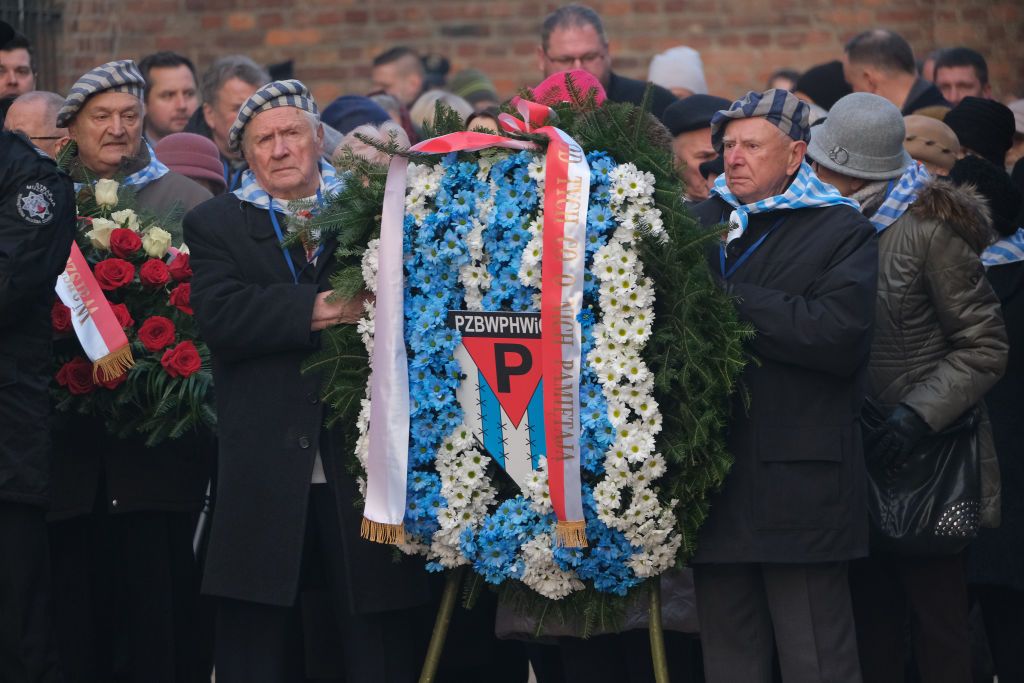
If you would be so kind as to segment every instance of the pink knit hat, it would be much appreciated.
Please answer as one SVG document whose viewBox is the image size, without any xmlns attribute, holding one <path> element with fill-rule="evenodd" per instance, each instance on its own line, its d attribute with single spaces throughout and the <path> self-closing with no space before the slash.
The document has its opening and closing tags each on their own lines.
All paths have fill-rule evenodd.
<svg viewBox="0 0 1024 683">
<path fill-rule="evenodd" d="M 172 170 L 192 179 L 202 179 L 218 184 L 221 188 L 225 188 L 224 169 L 217 146 L 209 138 L 193 133 L 181 132 L 166 136 L 155 146 L 154 150 L 158 159 Z"/>
<path fill-rule="evenodd" d="M 564 102 L 574 103 L 567 84 L 567 76 L 572 78 L 573 83 L 582 96 L 586 97 L 591 89 L 596 90 L 595 99 L 597 105 L 601 105 L 606 99 L 606 93 L 599 80 L 594 76 L 581 69 L 554 73 L 532 89 L 538 103 L 550 106 Z"/>
</svg>

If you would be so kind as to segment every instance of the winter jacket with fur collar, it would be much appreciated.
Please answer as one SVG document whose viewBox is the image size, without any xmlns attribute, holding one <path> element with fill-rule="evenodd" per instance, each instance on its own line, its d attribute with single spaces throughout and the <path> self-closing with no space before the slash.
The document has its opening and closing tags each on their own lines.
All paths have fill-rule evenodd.
<svg viewBox="0 0 1024 683">
<path fill-rule="evenodd" d="M 982 399 L 1005 371 L 1008 347 L 999 301 L 986 278 L 979 254 L 992 240 L 990 217 L 986 203 L 973 189 L 956 186 L 940 179 L 931 181 L 907 211 L 880 235 L 875 335 L 869 365 L 869 395 L 889 407 L 902 403 L 910 407 L 935 431 L 941 431 Z M 982 524 L 987 527 L 999 524 L 999 474 L 987 415 L 978 432 L 982 449 Z M 866 197 L 862 206 L 877 208 L 878 203 Z"/>
</svg>

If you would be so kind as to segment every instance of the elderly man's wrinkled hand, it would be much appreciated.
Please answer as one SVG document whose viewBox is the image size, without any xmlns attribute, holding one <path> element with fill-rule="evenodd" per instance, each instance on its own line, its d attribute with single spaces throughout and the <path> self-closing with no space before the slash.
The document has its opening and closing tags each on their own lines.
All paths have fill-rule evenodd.
<svg viewBox="0 0 1024 683">
<path fill-rule="evenodd" d="M 351 298 L 340 298 L 336 300 L 330 300 L 335 292 L 331 290 L 317 294 L 314 305 L 311 323 L 311 331 L 319 331 L 338 324 L 356 324 L 364 314 L 364 302 L 372 299 L 372 294 L 364 291 Z"/>
</svg>

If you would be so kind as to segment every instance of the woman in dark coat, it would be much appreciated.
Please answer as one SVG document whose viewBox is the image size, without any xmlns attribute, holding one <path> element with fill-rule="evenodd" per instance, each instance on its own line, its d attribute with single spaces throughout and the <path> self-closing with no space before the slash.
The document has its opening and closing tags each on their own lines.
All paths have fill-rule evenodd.
<svg viewBox="0 0 1024 683">
<path fill-rule="evenodd" d="M 994 672 L 1000 683 L 1024 683 L 1024 592 L 1024 420 L 1021 413 L 1024 408 L 1024 228 L 1018 228 L 1022 223 L 1022 196 L 1001 169 L 979 157 L 966 157 L 954 166 L 951 177 L 957 183 L 971 182 L 988 200 L 999 241 L 982 253 L 987 278 L 999 299 L 1010 345 L 1006 374 L 986 396 L 1001 479 L 1001 523 L 998 528 L 983 529 L 969 548 L 968 578 L 973 598 L 980 603 L 986 638 L 992 657 Z"/>
</svg>

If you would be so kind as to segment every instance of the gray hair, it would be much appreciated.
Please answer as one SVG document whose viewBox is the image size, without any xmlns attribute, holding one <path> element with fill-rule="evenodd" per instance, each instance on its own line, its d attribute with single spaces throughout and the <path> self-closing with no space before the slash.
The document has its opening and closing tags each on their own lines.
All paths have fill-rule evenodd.
<svg viewBox="0 0 1024 683">
<path fill-rule="evenodd" d="M 596 11 L 587 6 L 579 4 L 569 4 L 559 8 L 546 17 L 541 28 L 541 43 L 544 50 L 548 49 L 551 34 L 558 29 L 575 28 L 589 26 L 593 27 L 604 46 L 608 47 L 608 42 L 601 18 Z"/>
<path fill-rule="evenodd" d="M 434 89 L 422 94 L 413 104 L 409 112 L 410 118 L 415 126 L 421 129 L 426 125 L 433 126 L 435 118 L 437 101 L 443 103 L 460 115 L 463 122 L 474 112 L 473 107 L 464 99 L 449 92 L 438 89 Z"/>
<path fill-rule="evenodd" d="M 230 79 L 237 78 L 255 87 L 259 87 L 270 82 L 271 78 L 268 72 L 249 57 L 242 55 L 229 55 L 216 60 L 203 75 L 200 84 L 200 90 L 203 103 L 212 105 L 216 104 L 220 89 Z"/>
<path fill-rule="evenodd" d="M 30 91 L 17 97 L 12 104 L 20 103 L 27 104 L 40 103 L 45 106 L 44 113 L 44 117 L 45 121 L 49 122 L 54 130 L 59 129 L 55 124 L 58 112 L 64 104 L 65 98 L 56 93 L 48 91 Z"/>
<path fill-rule="evenodd" d="M 303 114 L 305 119 L 310 125 L 312 135 L 315 137 L 320 126 L 323 125 L 318 114 L 302 109 L 298 110 Z M 243 155 L 248 137 L 249 126 L 247 125 L 242 131 L 240 145 Z M 327 126 L 324 124 L 325 134 L 324 144 L 326 149 L 327 141 Z"/>
</svg>

